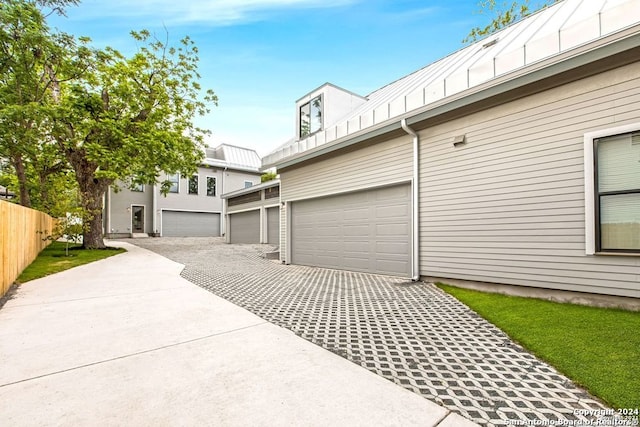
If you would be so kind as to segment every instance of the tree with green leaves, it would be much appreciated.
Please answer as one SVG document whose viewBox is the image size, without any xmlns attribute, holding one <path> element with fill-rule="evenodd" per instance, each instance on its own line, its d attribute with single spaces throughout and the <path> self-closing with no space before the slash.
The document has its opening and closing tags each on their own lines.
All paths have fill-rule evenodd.
<svg viewBox="0 0 640 427">
<path fill-rule="evenodd" d="M 261 183 L 262 183 L 277 179 L 277 174 L 275 171 L 271 170 L 269 170 L 261 175 Z"/>
<path fill-rule="evenodd" d="M 480 9 L 478 14 L 487 14 L 492 16 L 492 21 L 484 27 L 474 27 L 463 41 L 463 43 L 471 43 L 494 33 L 527 16 L 536 11 L 551 5 L 562 0 L 554 0 L 538 1 L 532 6 L 530 0 L 511 1 L 481 0 L 478 4 Z"/>
<path fill-rule="evenodd" d="M 197 48 L 191 39 L 185 37 L 177 47 L 170 46 L 167 40 L 162 41 L 147 31 L 131 32 L 133 38 L 141 46 L 129 59 L 113 48 L 93 51 L 90 66 L 81 79 L 60 86 L 60 107 L 56 111 L 52 135 L 60 151 L 74 170 L 84 214 L 83 246 L 87 248 L 105 248 L 102 233 L 102 203 L 104 194 L 110 186 L 134 176 L 138 184 L 151 184 L 161 181 L 163 193 L 168 191 L 171 183 L 160 179 L 162 173 L 181 173 L 184 177 L 194 173 L 203 154 L 203 136 L 205 131 L 193 125 L 195 116 L 207 114 L 209 105 L 218 103 L 215 95 L 210 89 L 202 95 L 197 68 L 199 58 Z"/>
<path fill-rule="evenodd" d="M 0 157 L 7 159 L 16 177 L 20 204 L 29 207 L 33 206 L 45 210 L 53 203 L 52 194 L 48 190 L 56 180 L 56 174 L 63 172 L 68 167 L 64 159 L 56 155 L 57 150 L 52 150 L 49 132 L 56 82 L 61 74 L 72 76 L 68 69 L 79 69 L 71 56 L 75 43 L 72 37 L 63 33 L 52 33 L 46 22 L 46 14 L 56 13 L 63 14 L 66 6 L 76 4 L 78 0 L 4 0 L 0 6 Z"/>
<path fill-rule="evenodd" d="M 18 184 L 21 205 L 30 206 L 33 199 L 50 211 L 72 209 L 76 194 L 83 213 L 83 245 L 88 248 L 102 248 L 102 199 L 109 186 L 135 177 L 136 183 L 156 183 L 163 172 L 189 175 L 195 170 L 203 152 L 203 131 L 193 125 L 195 116 L 206 114 L 209 105 L 218 103 L 213 91 L 202 92 L 199 82 L 197 46 L 187 37 L 174 47 L 156 38 L 148 31 L 132 32 L 133 39 L 141 47 L 130 58 L 111 48 L 97 50 L 88 48 L 89 40 L 51 31 L 45 20 L 50 13 L 63 13 L 66 6 L 77 4 L 78 0 L 3 0 L 0 4 L 0 160 L 7 160 Z M 53 199 L 64 196 L 70 199 L 56 204 Z M 161 187 L 166 193 L 171 183 L 165 181 Z M 75 179 L 72 186 L 69 180 L 71 175 Z"/>
</svg>

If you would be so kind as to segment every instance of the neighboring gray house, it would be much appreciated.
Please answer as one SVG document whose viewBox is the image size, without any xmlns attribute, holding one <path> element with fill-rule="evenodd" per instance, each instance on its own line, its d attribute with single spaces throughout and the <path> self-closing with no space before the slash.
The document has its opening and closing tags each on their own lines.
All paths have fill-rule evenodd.
<svg viewBox="0 0 640 427">
<path fill-rule="evenodd" d="M 118 192 L 110 188 L 105 197 L 104 220 L 105 234 L 107 238 L 146 236 L 222 236 L 225 231 L 223 204 L 221 196 L 224 192 L 248 187 L 260 183 L 260 158 L 254 150 L 223 144 L 215 148 L 207 148 L 204 159 L 196 174 L 187 178 L 177 175 L 167 175 L 166 178 L 175 182 L 167 196 L 160 194 L 160 185 L 144 185 L 129 189 L 123 184 Z"/>
<path fill-rule="evenodd" d="M 280 176 L 281 225 L 280 252 L 282 262 L 390 274 L 414 278 L 423 277 L 504 284 L 640 298 L 640 14 L 640 1 L 565 0 L 361 98 L 332 85 L 323 85 L 296 102 L 297 135 L 263 159 L 263 167 L 276 167 Z"/>
<path fill-rule="evenodd" d="M 11 191 L 5 187 L 4 186 L 0 186 L 0 199 L 9 200 L 10 200 L 16 197 L 16 194 Z"/>
<path fill-rule="evenodd" d="M 227 220 L 227 227 L 226 242 L 231 243 L 265 243 L 278 245 L 280 238 L 280 181 L 276 179 L 249 188 L 233 191 L 222 196 L 225 201 Z"/>
</svg>

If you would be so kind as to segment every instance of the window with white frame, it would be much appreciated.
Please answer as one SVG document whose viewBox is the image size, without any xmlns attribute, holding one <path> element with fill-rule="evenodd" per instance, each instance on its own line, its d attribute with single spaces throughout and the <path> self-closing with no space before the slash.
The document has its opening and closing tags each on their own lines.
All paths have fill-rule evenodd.
<svg viewBox="0 0 640 427">
<path fill-rule="evenodd" d="M 167 179 L 171 184 L 168 192 L 171 193 L 179 193 L 179 177 L 180 177 L 178 173 L 174 174 L 167 175 Z"/>
<path fill-rule="evenodd" d="M 207 189 L 207 196 L 215 197 L 216 195 L 216 178 L 214 177 L 207 177 L 206 181 Z"/>
<path fill-rule="evenodd" d="M 198 195 L 198 175 L 193 175 L 189 178 L 188 185 L 188 194 Z"/>
<path fill-rule="evenodd" d="M 610 130 L 608 134 L 604 131 L 585 135 L 585 147 L 592 160 L 591 166 L 586 168 L 587 208 L 587 252 L 617 252 L 640 253 L 640 126 L 635 130 L 624 127 Z"/>
<path fill-rule="evenodd" d="M 249 188 L 253 186 L 253 182 L 251 181 L 246 181 L 245 179 L 244 184 L 244 188 Z"/>
</svg>

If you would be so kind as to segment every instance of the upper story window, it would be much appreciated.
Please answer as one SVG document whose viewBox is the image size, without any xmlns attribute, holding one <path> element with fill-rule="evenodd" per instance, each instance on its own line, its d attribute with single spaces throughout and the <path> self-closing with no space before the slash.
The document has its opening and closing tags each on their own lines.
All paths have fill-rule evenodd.
<svg viewBox="0 0 640 427">
<path fill-rule="evenodd" d="M 253 182 L 251 181 L 244 181 L 244 188 L 249 188 L 253 186 Z"/>
<path fill-rule="evenodd" d="M 135 192 L 144 192 L 144 185 L 136 182 L 138 179 L 138 175 L 131 177 L 128 187 L 130 191 Z"/>
<path fill-rule="evenodd" d="M 177 173 L 175 174 L 167 175 L 167 180 L 171 182 L 171 185 L 169 189 L 169 193 L 179 193 L 179 179 L 180 175 Z"/>
<path fill-rule="evenodd" d="M 214 177 L 207 177 L 207 196 L 216 196 L 216 178 Z"/>
<path fill-rule="evenodd" d="M 198 195 L 198 175 L 193 175 L 189 178 L 188 185 L 188 194 Z"/>
<path fill-rule="evenodd" d="M 301 139 L 306 137 L 321 130 L 323 125 L 322 100 L 322 96 L 318 95 L 309 102 L 301 106 L 299 111 L 300 115 L 299 134 Z"/>
<path fill-rule="evenodd" d="M 595 181 L 596 251 L 607 252 L 640 252 L 640 131 L 593 139 Z"/>
</svg>

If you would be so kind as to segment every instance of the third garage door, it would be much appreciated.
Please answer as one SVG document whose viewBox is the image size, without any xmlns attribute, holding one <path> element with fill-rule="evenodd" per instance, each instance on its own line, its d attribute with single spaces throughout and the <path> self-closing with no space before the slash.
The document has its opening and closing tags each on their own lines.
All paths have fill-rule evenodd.
<svg viewBox="0 0 640 427">
<path fill-rule="evenodd" d="M 292 261 L 295 264 L 404 276 L 410 276 L 410 185 L 400 185 L 328 197 L 299 201 L 292 203 L 291 251 Z"/>
</svg>

